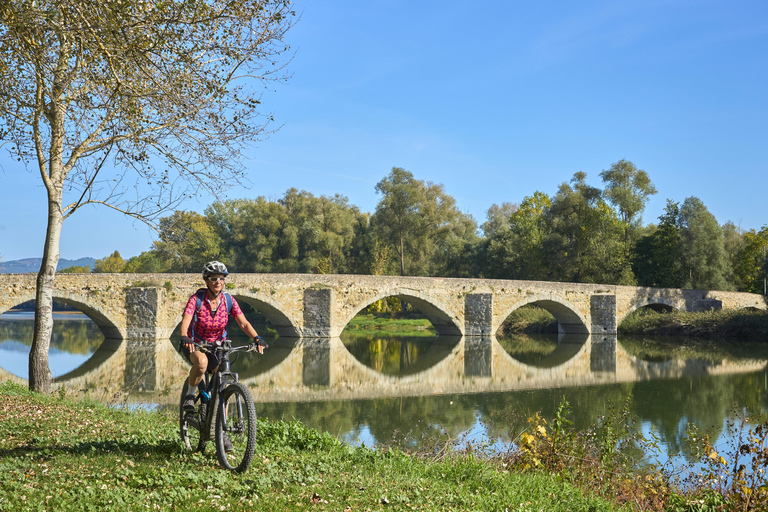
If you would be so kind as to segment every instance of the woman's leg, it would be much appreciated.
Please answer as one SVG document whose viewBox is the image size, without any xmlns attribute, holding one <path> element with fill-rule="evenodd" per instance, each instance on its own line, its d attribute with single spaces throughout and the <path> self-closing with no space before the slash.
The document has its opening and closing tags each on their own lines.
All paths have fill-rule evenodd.
<svg viewBox="0 0 768 512">
<path fill-rule="evenodd" d="M 202 379 L 208 364 L 208 357 L 201 351 L 197 350 L 194 352 L 190 353 L 190 361 L 192 365 L 189 374 L 189 384 L 192 386 L 197 386 Z"/>
</svg>

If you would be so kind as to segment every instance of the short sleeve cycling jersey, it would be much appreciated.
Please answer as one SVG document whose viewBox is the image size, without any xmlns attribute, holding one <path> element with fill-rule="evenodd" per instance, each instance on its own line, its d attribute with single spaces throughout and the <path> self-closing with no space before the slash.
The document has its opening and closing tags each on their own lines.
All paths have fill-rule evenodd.
<svg viewBox="0 0 768 512">
<path fill-rule="evenodd" d="M 223 340 L 226 336 L 226 328 L 230 313 L 235 318 L 243 313 L 236 300 L 227 294 L 223 293 L 216 311 L 211 306 L 210 294 L 207 289 L 201 288 L 189 298 L 183 314 L 189 314 L 193 317 L 193 321 L 190 325 L 187 336 L 196 340 L 214 343 Z M 231 311 L 228 311 L 228 301 L 229 297 L 232 304 Z M 199 310 L 197 305 L 199 297 L 201 298 Z"/>
</svg>

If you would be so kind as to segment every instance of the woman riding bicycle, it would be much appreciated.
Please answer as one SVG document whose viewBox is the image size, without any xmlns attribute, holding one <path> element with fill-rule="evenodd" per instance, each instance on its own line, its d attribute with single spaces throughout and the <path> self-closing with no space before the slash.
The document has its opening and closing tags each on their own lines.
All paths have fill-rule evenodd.
<svg viewBox="0 0 768 512">
<path fill-rule="evenodd" d="M 193 344 L 183 342 L 188 339 L 214 346 L 226 338 L 226 327 L 230 313 L 235 319 L 238 325 L 249 338 L 254 339 L 259 336 L 243 313 L 236 300 L 223 290 L 228 271 L 224 263 L 212 261 L 204 265 L 202 273 L 206 288 L 202 288 L 190 297 L 186 305 L 181 324 L 182 352 L 192 365 L 189 374 L 187 394 L 182 407 L 186 411 L 195 411 L 194 397 L 197 386 L 203 378 L 205 372 L 213 373 L 219 363 L 212 349 L 208 354 L 200 350 L 196 350 Z M 263 354 L 265 345 L 257 342 L 256 346 L 260 354 Z"/>
</svg>

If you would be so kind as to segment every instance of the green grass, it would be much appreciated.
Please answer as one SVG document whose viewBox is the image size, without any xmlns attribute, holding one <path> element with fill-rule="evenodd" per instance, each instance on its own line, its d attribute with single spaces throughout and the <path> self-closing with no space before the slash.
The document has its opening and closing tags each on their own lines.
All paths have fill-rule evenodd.
<svg viewBox="0 0 768 512">
<path fill-rule="evenodd" d="M 31 393 L 15 384 L 0 383 L 0 510 L 157 510 L 362 511 L 367 510 L 480 511 L 531 510 L 607 511 L 619 509 L 618 505 L 587 494 L 565 482 L 561 476 L 542 473 L 509 472 L 495 460 L 464 453 L 435 456 L 413 455 L 397 450 L 347 446 L 329 435 L 305 428 L 302 424 L 259 420 L 257 452 L 252 467 L 244 474 L 233 474 L 218 468 L 211 444 L 204 454 L 186 452 L 178 439 L 176 420 L 156 412 L 117 410 L 87 401 L 73 401 Z"/>
<path fill-rule="evenodd" d="M 627 316 L 618 327 L 619 334 L 678 336 L 684 336 L 696 338 L 754 340 L 755 341 L 768 341 L 768 313 L 760 311 L 743 310 L 729 311 L 715 310 L 704 312 L 685 312 L 681 311 L 657 312 L 646 308 L 642 308 Z"/>
<path fill-rule="evenodd" d="M 556 334 L 558 331 L 558 324 L 553 315 L 544 309 L 534 305 L 525 305 L 515 310 L 506 318 L 501 327 L 499 334 L 508 335 L 524 333 L 529 334 Z"/>
<path fill-rule="evenodd" d="M 398 317 L 392 318 L 389 313 L 361 313 L 354 317 L 345 328 L 344 332 L 351 334 L 366 334 L 372 331 L 381 331 L 396 332 L 400 335 L 407 336 L 421 336 L 428 337 L 435 336 L 435 329 L 429 320 L 425 318 L 406 318 Z"/>
<path fill-rule="evenodd" d="M 746 310 L 727 311 L 715 310 L 704 312 L 685 312 L 681 311 L 657 312 L 647 308 L 641 308 L 627 316 L 618 327 L 619 334 L 632 335 L 678 336 L 705 339 L 732 339 L 762 341 L 768 341 L 768 313 L 760 311 Z M 557 333 L 557 321 L 549 312 L 535 305 L 526 305 L 514 311 L 505 320 L 500 329 L 499 335 L 530 334 L 542 334 Z"/>
</svg>

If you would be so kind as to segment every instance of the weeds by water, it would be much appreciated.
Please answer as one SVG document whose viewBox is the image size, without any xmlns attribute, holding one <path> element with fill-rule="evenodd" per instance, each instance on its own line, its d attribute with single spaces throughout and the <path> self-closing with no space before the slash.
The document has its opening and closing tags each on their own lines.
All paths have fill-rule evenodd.
<svg viewBox="0 0 768 512">
<path fill-rule="evenodd" d="M 671 491 L 666 480 L 658 468 L 648 462 L 648 456 L 658 453 L 657 440 L 642 434 L 629 414 L 629 400 L 599 419 L 594 425 L 583 431 L 574 430 L 570 417 L 571 411 L 568 402 L 563 399 L 553 419 L 548 421 L 537 414 L 528 419 L 528 427 L 517 438 L 512 448 L 503 458 L 503 464 L 515 470 L 553 473 L 560 479 L 593 494 L 609 499 L 613 499 L 636 510 L 663 510 L 665 502 Z"/>
<path fill-rule="evenodd" d="M 687 442 L 691 445 L 693 461 L 686 463 L 667 463 L 663 468 L 650 463 L 660 451 L 657 438 L 641 432 L 637 423 L 630 416 L 630 399 L 600 418 L 593 426 L 581 431 L 575 430 L 569 418 L 570 407 L 564 398 L 552 420 L 548 421 L 537 414 L 528 419 L 528 427 L 522 431 L 503 459 L 503 465 L 517 471 L 550 473 L 586 492 L 617 501 L 635 510 L 663 510 L 674 512 L 757 511 L 768 510 L 768 421 L 750 418 L 744 410 L 736 410 L 726 425 L 731 442 L 718 452 L 708 434 L 691 425 L 687 429 Z"/>
<path fill-rule="evenodd" d="M 672 479 L 683 492 L 671 498 L 669 510 L 677 511 L 690 510 L 768 510 L 768 421 L 754 421 L 758 418 L 750 418 L 745 410 L 736 410 L 725 426 L 731 435 L 731 441 L 718 450 L 713 444 L 709 434 L 689 425 L 687 431 L 687 439 L 698 464 L 672 475 Z M 698 508 L 684 508 L 686 504 L 695 504 Z"/>
<path fill-rule="evenodd" d="M 768 341 L 768 313 L 762 311 L 742 310 L 731 311 L 715 310 L 703 312 L 687 312 L 681 311 L 659 312 L 643 308 L 629 315 L 624 319 L 619 327 L 619 334 L 648 334 L 668 336 L 686 336 L 694 338 L 736 339 L 743 340 Z"/>
</svg>

